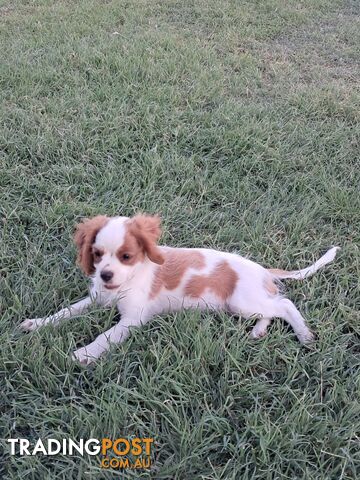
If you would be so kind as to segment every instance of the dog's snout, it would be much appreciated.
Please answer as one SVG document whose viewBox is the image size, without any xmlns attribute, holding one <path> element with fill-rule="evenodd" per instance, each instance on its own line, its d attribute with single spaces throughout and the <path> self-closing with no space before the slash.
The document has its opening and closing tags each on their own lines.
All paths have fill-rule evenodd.
<svg viewBox="0 0 360 480">
<path fill-rule="evenodd" d="M 109 282 L 113 277 L 113 272 L 107 270 L 103 270 L 100 275 L 101 279 L 105 282 Z"/>
</svg>

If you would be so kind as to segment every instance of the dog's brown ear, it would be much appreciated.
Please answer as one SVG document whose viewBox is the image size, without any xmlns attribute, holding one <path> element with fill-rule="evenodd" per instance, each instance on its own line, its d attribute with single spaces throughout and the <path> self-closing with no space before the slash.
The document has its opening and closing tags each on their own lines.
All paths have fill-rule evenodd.
<svg viewBox="0 0 360 480">
<path fill-rule="evenodd" d="M 109 219 L 108 217 L 100 215 L 89 219 L 85 219 L 77 225 L 74 235 L 74 241 L 78 250 L 77 262 L 86 275 L 91 275 L 95 270 L 93 260 L 92 246 L 95 240 L 97 234 L 102 227 L 107 223 Z"/>
<path fill-rule="evenodd" d="M 129 228 L 130 233 L 134 235 L 140 245 L 144 250 L 148 257 L 151 261 L 160 265 L 164 263 L 164 258 L 157 244 L 161 234 L 161 227 L 160 229 L 161 220 L 159 216 L 141 215 L 142 214 L 134 216 L 130 221 Z"/>
</svg>

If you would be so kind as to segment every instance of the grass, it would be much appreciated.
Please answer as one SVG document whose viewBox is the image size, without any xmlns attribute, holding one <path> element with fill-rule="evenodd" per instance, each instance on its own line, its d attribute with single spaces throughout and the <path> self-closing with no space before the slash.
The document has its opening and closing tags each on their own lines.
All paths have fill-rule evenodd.
<svg viewBox="0 0 360 480">
<path fill-rule="evenodd" d="M 1 100 L 0 163 L 1 167 L 0 322 L 0 436 L 0 476 L 4 479 L 107 479 L 120 478 L 185 479 L 359 479 L 359 332 L 358 298 L 360 222 L 359 177 L 359 6 L 357 1 L 323 0 L 206 1 L 144 0 L 139 1 L 22 1 L 0 2 L 1 36 L 0 64 Z M 140 211 L 161 213 L 164 222 L 163 242 L 173 246 L 206 246 L 238 252 L 269 267 L 305 267 L 333 244 L 343 246 L 335 263 L 305 282 L 288 284 L 288 292 L 319 336 L 313 349 L 301 347 L 290 328 L 275 320 L 267 337 L 255 343 L 247 337 L 253 323 L 226 316 L 185 312 L 156 319 L 92 367 L 84 369 L 71 362 L 68 355 L 114 323 L 114 313 L 95 310 L 56 329 L 51 326 L 27 336 L 15 328 L 24 318 L 46 315 L 86 294 L 87 282 L 76 267 L 72 233 L 78 219 L 100 213 L 130 215 Z M 156 445 L 151 470 L 104 471 L 97 457 L 10 457 L 7 438 L 103 438 L 127 436 L 154 437 Z"/>
</svg>

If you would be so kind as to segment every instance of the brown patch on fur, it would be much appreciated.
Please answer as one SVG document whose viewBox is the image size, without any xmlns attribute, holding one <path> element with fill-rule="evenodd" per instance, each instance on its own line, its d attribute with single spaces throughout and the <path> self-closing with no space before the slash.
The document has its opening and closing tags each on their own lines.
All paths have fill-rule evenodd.
<svg viewBox="0 0 360 480">
<path fill-rule="evenodd" d="M 86 275 L 91 275 L 95 271 L 94 264 L 94 260 L 92 246 L 95 240 L 96 236 L 100 229 L 104 227 L 109 220 L 108 217 L 99 215 L 90 219 L 86 219 L 77 225 L 74 237 L 74 241 L 78 249 L 77 262 Z"/>
<path fill-rule="evenodd" d="M 92 249 L 93 259 L 93 263 L 95 264 L 100 262 L 102 257 L 104 253 L 104 251 L 102 248 L 94 247 L 93 245 Z"/>
<path fill-rule="evenodd" d="M 149 297 L 151 300 L 158 295 L 162 288 L 169 290 L 173 290 L 178 287 L 185 273 L 189 268 L 200 269 L 205 267 L 205 260 L 203 254 L 195 250 L 187 250 L 175 249 L 164 252 L 165 263 L 156 270 Z"/>
<path fill-rule="evenodd" d="M 268 295 L 274 296 L 278 294 L 279 293 L 279 289 L 278 287 L 271 277 L 266 277 L 264 280 L 264 286 L 265 290 L 270 294 Z"/>
<path fill-rule="evenodd" d="M 116 254 L 118 259 L 125 265 L 131 266 L 143 261 L 145 256 L 144 251 L 142 247 L 139 243 L 136 237 L 131 233 L 128 230 L 125 235 L 124 242 L 121 247 L 117 250 Z M 129 255 L 128 259 L 123 258 L 124 255 Z"/>
<path fill-rule="evenodd" d="M 128 233 L 133 236 L 151 261 L 160 265 L 164 264 L 164 258 L 160 249 L 158 248 L 157 243 L 161 234 L 161 230 L 160 226 L 161 220 L 159 216 L 142 215 L 138 215 L 129 220 L 128 226 Z"/>
<path fill-rule="evenodd" d="M 231 296 L 234 291 L 238 278 L 237 274 L 230 266 L 227 261 L 221 261 L 209 275 L 195 275 L 190 279 L 185 287 L 185 295 L 199 299 L 206 289 L 210 290 L 224 301 Z"/>
</svg>

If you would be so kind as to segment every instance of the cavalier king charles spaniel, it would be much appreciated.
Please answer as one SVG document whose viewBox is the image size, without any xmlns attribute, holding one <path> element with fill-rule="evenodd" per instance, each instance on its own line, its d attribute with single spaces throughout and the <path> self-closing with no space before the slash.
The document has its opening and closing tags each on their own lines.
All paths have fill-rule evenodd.
<svg viewBox="0 0 360 480">
<path fill-rule="evenodd" d="M 73 352 L 74 359 L 85 365 L 100 357 L 113 344 L 123 342 L 129 335 L 130 329 L 145 324 L 154 316 L 186 308 L 221 310 L 248 318 L 256 315 L 258 319 L 250 334 L 255 339 L 265 335 L 272 318 L 280 317 L 290 324 L 301 343 L 311 342 L 314 338 L 303 317 L 293 303 L 282 295 L 279 286 L 282 279 L 304 279 L 334 259 L 338 247 L 333 247 L 314 264 L 301 270 L 287 271 L 279 269 L 268 269 L 237 254 L 201 248 L 174 248 L 157 245 L 161 233 L 159 216 L 138 215 L 131 218 L 99 216 L 85 220 L 77 226 L 74 238 L 78 251 L 78 263 L 85 274 L 91 278 L 90 295 L 84 299 L 48 317 L 25 320 L 21 325 L 22 330 L 31 331 L 50 323 L 56 324 L 65 319 L 82 314 L 93 302 L 106 307 L 116 306 L 121 315 L 120 322 L 99 336 L 90 344 Z"/>
</svg>

